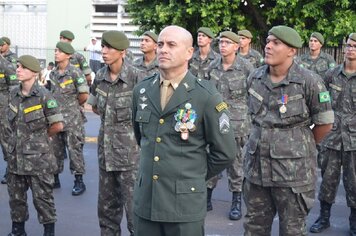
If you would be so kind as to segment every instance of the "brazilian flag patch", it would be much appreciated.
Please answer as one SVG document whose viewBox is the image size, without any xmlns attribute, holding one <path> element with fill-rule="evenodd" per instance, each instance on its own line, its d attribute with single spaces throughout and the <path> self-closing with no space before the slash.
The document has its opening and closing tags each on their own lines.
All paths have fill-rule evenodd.
<svg viewBox="0 0 356 236">
<path fill-rule="evenodd" d="M 17 76 L 15 75 L 10 75 L 10 80 L 16 80 L 17 78 Z"/>
<path fill-rule="evenodd" d="M 47 108 L 54 108 L 58 107 L 57 101 L 52 99 L 51 99 L 47 101 Z"/>
<path fill-rule="evenodd" d="M 80 84 L 84 83 L 84 81 L 85 81 L 83 77 L 79 77 L 81 78 L 78 78 L 77 82 Z"/>
<path fill-rule="evenodd" d="M 330 102 L 330 95 L 328 91 L 323 92 L 319 93 L 319 102 L 321 103 Z"/>
</svg>

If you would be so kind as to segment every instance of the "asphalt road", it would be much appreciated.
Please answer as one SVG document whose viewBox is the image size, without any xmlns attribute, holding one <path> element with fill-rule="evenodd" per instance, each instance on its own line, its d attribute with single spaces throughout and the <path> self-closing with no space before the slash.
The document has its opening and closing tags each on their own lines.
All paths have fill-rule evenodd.
<svg viewBox="0 0 356 236">
<path fill-rule="evenodd" d="M 86 164 L 86 173 L 84 180 L 87 190 L 82 196 L 71 196 L 71 190 L 74 180 L 69 171 L 69 162 L 65 159 L 65 171 L 60 176 L 62 187 L 54 191 L 55 200 L 57 212 L 56 233 L 57 236 L 96 236 L 100 235 L 96 209 L 97 204 L 98 182 L 97 148 L 96 139 L 100 123 L 99 117 L 90 112 L 87 112 L 88 121 L 86 125 L 87 141 L 84 147 L 84 153 Z M 213 204 L 214 210 L 208 213 L 206 220 L 206 236 L 238 236 L 243 235 L 243 219 L 238 221 L 231 221 L 227 218 L 230 205 L 231 195 L 228 191 L 227 180 L 225 172 L 223 177 L 219 182 L 218 186 L 213 193 Z M 350 211 L 346 205 L 344 188 L 341 183 L 338 193 L 336 201 L 332 208 L 331 227 L 321 234 L 310 234 L 308 235 L 333 236 L 347 236 L 349 228 L 348 221 L 348 217 Z M 6 185 L 0 185 L 0 236 L 7 235 L 11 230 L 11 222 L 8 203 L 8 195 Z M 26 223 L 27 236 L 38 236 L 43 234 L 43 227 L 38 223 L 36 211 L 33 206 L 30 189 L 28 192 L 29 200 L 28 198 L 30 218 Z M 315 201 L 315 206 L 310 213 L 307 221 L 308 229 L 318 216 L 319 208 L 319 202 Z M 278 216 L 274 221 L 272 235 L 278 235 Z M 128 232 L 126 228 L 126 219 L 122 223 L 122 236 L 129 236 Z M 0 157 L 0 175 L 3 175 L 5 168 L 5 164 Z M 148 232 L 146 236 L 154 236 Z M 320 177 L 318 181 L 318 187 L 320 184 Z M 245 212 L 244 206 L 242 211 Z"/>
</svg>

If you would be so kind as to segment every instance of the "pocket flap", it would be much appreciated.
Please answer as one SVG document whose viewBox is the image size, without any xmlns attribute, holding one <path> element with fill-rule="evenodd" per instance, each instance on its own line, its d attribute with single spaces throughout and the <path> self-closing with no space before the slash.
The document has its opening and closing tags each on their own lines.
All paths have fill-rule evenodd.
<svg viewBox="0 0 356 236">
<path fill-rule="evenodd" d="M 149 122 L 151 114 L 151 111 L 137 111 L 135 119 L 136 122 L 147 123 Z"/>
<path fill-rule="evenodd" d="M 187 180 L 177 180 L 176 183 L 176 192 L 177 194 L 182 193 L 189 193 L 200 192 L 204 192 L 206 188 L 206 183 L 204 179 L 191 179 Z"/>
</svg>

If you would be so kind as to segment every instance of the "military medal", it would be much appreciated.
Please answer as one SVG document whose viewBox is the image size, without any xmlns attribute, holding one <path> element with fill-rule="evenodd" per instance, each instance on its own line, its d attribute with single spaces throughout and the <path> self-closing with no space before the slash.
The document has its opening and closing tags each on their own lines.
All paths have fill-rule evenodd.
<svg viewBox="0 0 356 236">
<path fill-rule="evenodd" d="M 286 114 L 287 109 L 286 105 L 288 102 L 288 96 L 287 94 L 283 94 L 281 98 L 282 104 L 282 105 L 279 109 L 280 113 L 284 114 L 285 112 Z"/>
<path fill-rule="evenodd" d="M 193 132 L 197 129 L 194 123 L 197 117 L 195 110 L 191 109 L 191 107 L 192 107 L 190 103 L 186 103 L 184 109 L 178 109 L 178 110 L 174 116 L 174 117 L 177 122 L 175 126 L 176 131 L 181 133 L 181 139 L 184 140 L 188 140 L 189 136 L 189 132 Z"/>
</svg>

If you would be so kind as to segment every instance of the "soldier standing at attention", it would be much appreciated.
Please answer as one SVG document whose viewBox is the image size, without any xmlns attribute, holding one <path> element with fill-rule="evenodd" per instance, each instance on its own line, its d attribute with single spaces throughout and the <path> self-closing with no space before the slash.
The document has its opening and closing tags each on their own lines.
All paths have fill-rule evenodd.
<svg viewBox="0 0 356 236">
<path fill-rule="evenodd" d="M 14 68 L 16 68 L 17 58 L 17 57 L 16 53 L 12 52 L 10 49 L 11 41 L 8 37 L 4 36 L 0 39 L 2 40 L 2 44 L 0 41 L 0 45 L 2 45 L 1 50 L 1 55 L 6 58 L 9 62 L 13 64 Z"/>
<path fill-rule="evenodd" d="M 31 188 L 34 206 L 37 211 L 40 224 L 44 224 L 44 236 L 54 236 L 54 227 L 56 219 L 55 206 L 53 194 L 53 173 L 56 168 L 56 161 L 50 143 L 51 138 L 63 129 L 63 117 L 61 113 L 57 102 L 53 97 L 50 92 L 40 85 L 37 80 L 38 75 L 41 70 L 39 61 L 34 57 L 27 55 L 23 55 L 18 60 L 17 77 L 22 84 L 11 91 L 7 114 L 10 126 L 10 140 L 8 148 L 8 167 L 9 171 L 7 180 L 12 223 L 12 231 L 8 236 L 26 236 L 25 227 L 25 222 L 29 217 L 27 201 L 27 190 Z"/>
<path fill-rule="evenodd" d="M 317 179 L 316 166 L 317 153 L 316 146 L 331 129 L 334 118 L 329 95 L 320 76 L 306 69 L 300 67 L 293 61 L 298 49 L 302 47 L 302 40 L 298 33 L 292 28 L 285 26 L 275 26 L 269 30 L 265 48 L 265 65 L 253 71 L 247 81 L 247 90 L 249 94 L 247 104 L 252 121 L 252 125 L 249 139 L 244 149 L 244 171 L 245 179 L 243 187 L 244 199 L 247 209 L 244 226 L 244 236 L 252 235 L 267 236 L 271 235 L 271 228 L 274 217 L 278 212 L 279 220 L 279 235 L 284 236 L 307 235 L 306 222 L 306 216 L 314 203 L 315 191 L 315 184 Z M 314 127 L 310 128 L 313 123 Z"/>
<path fill-rule="evenodd" d="M 242 218 L 241 205 L 241 197 L 243 177 L 243 172 L 242 168 L 243 164 L 243 159 L 241 155 L 242 149 L 248 138 L 250 130 L 250 122 L 251 122 L 247 113 L 247 105 L 246 100 L 247 98 L 246 83 L 247 78 L 254 68 L 252 64 L 247 60 L 237 55 L 236 53 L 239 47 L 239 36 L 231 31 L 225 31 L 220 34 L 219 47 L 221 57 L 212 67 L 209 73 L 209 80 L 213 82 L 216 86 L 218 91 L 221 93 L 224 100 L 230 108 L 231 116 L 231 124 L 234 130 L 236 145 L 238 152 L 232 165 L 227 168 L 227 172 L 229 185 L 229 191 L 233 193 L 232 198 L 232 203 L 229 215 L 230 220 L 238 220 Z M 218 178 L 214 177 L 207 183 L 207 211 L 212 209 L 211 199 L 212 191 L 216 186 Z"/>
<path fill-rule="evenodd" d="M 310 227 L 310 232 L 315 233 L 323 232 L 326 228 L 330 227 L 330 213 L 331 207 L 335 200 L 342 170 L 343 182 L 346 193 L 347 206 L 351 208 L 351 214 L 349 218 L 351 236 L 356 236 L 356 138 L 356 49 L 356 33 L 351 33 L 346 41 L 344 63 L 326 72 L 325 81 L 326 86 L 330 92 L 332 107 L 335 113 L 335 120 L 332 131 L 327 135 L 321 144 L 321 149 L 319 163 L 321 170 L 322 180 L 319 192 L 318 198 L 320 202 L 320 215 L 314 224 Z"/>
<path fill-rule="evenodd" d="M 6 107 L 8 106 L 9 96 L 10 91 L 19 84 L 16 75 L 16 62 L 14 63 L 9 62 L 5 57 L 0 54 L 0 113 L 5 114 Z M 6 149 L 8 138 L 4 136 L 5 132 L 7 123 L 6 116 L 2 115 L 0 118 L 0 131 L 2 135 L 0 135 L 0 142 L 2 150 L 4 160 L 7 161 L 7 154 Z M 7 168 L 4 175 L 1 180 L 1 184 L 7 184 Z M 0 37 L 0 49 L 5 43 Z"/>
<path fill-rule="evenodd" d="M 93 112 L 101 116 L 101 124 L 98 141 L 99 177 L 98 213 L 101 235 L 121 235 L 121 230 L 120 225 L 123 215 L 124 208 L 126 213 L 128 231 L 133 236 L 133 189 L 137 171 L 138 159 L 138 146 L 134 137 L 131 115 L 132 97 L 132 91 L 137 81 L 137 70 L 123 59 L 125 54 L 125 50 L 129 47 L 129 41 L 124 33 L 117 31 L 105 31 L 102 36 L 102 55 L 106 66 L 97 72 L 96 78 L 91 88 L 91 94 L 88 100 L 88 104 L 92 105 Z"/>
<path fill-rule="evenodd" d="M 92 72 L 90 67 L 86 60 L 86 59 L 83 55 L 76 51 L 71 55 L 70 62 L 71 64 L 78 68 L 84 73 L 88 86 L 90 86 L 92 82 L 91 73 Z M 71 43 L 74 39 L 75 37 L 73 33 L 71 31 L 67 30 L 64 30 L 60 32 L 60 41 L 65 42 Z"/>
<path fill-rule="evenodd" d="M 142 78 L 152 76 L 154 73 L 158 72 L 158 64 L 156 56 L 157 45 L 157 41 L 158 37 L 155 33 L 148 31 L 146 31 L 143 35 L 141 40 L 140 47 L 141 52 L 144 54 L 142 57 L 136 59 L 133 63 L 134 66 L 143 72 L 142 74 Z"/>
<path fill-rule="evenodd" d="M 309 41 L 309 49 L 310 49 L 309 53 L 304 54 L 300 57 L 301 65 L 302 67 L 306 68 L 315 72 L 323 78 L 324 78 L 326 71 L 331 68 L 334 68 L 336 64 L 334 58 L 330 55 L 326 53 L 321 51 L 321 49 L 324 44 L 324 37 L 319 32 L 315 32 L 311 34 Z"/>
<path fill-rule="evenodd" d="M 219 173 L 231 163 L 236 154 L 236 147 L 226 103 L 224 103 L 221 96 L 211 82 L 202 79 L 198 79 L 188 71 L 188 65 L 193 53 L 193 39 L 191 34 L 185 29 L 178 26 L 168 26 L 161 31 L 158 38 L 158 44 L 157 55 L 160 73 L 145 79 L 136 85 L 133 92 L 133 116 L 135 137 L 141 148 L 139 170 L 135 184 L 134 201 L 134 222 L 135 236 L 145 236 L 149 235 L 160 236 L 204 236 L 204 220 L 206 213 L 206 180 Z M 209 154 L 206 148 L 209 144 Z"/>
<path fill-rule="evenodd" d="M 213 38 L 214 40 L 214 35 L 210 28 L 205 27 L 201 27 L 198 29 L 197 42 L 199 49 L 195 51 L 189 64 L 189 69 L 192 74 L 198 78 L 204 79 L 205 77 L 205 80 L 209 71 L 209 67 L 217 61 L 220 57 L 220 55 L 212 49 L 211 45 Z"/>
<path fill-rule="evenodd" d="M 240 42 L 240 48 L 239 46 L 238 54 L 242 57 L 250 61 L 254 68 L 258 68 L 264 64 L 264 60 L 261 54 L 257 51 L 252 48 L 251 47 L 251 43 L 253 36 L 250 31 L 246 30 L 241 30 L 237 32 L 240 39 L 239 44 Z"/>
<path fill-rule="evenodd" d="M 69 154 L 71 173 L 75 175 L 74 185 L 72 191 L 72 196 L 81 195 L 86 189 L 82 176 L 85 172 L 85 166 L 83 152 L 83 148 L 85 141 L 85 137 L 84 124 L 80 108 L 86 101 L 88 97 L 89 89 L 85 80 L 83 73 L 69 62 L 71 55 L 75 52 L 73 47 L 68 42 L 59 42 L 56 44 L 55 55 L 55 60 L 57 65 L 51 73 L 50 76 L 50 90 L 59 102 L 61 107 L 61 111 L 64 117 L 64 128 L 62 132 L 56 136 L 53 145 L 56 150 L 56 155 L 58 163 L 58 170 L 55 176 L 55 187 L 58 187 L 59 179 L 57 175 L 63 171 L 64 153 L 65 147 L 67 147 Z"/>
</svg>

